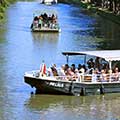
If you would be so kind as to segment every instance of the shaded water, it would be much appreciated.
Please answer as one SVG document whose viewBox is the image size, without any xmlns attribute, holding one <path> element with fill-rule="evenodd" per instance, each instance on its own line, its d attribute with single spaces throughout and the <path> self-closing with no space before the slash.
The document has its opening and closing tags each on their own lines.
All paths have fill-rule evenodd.
<svg viewBox="0 0 120 120">
<path fill-rule="evenodd" d="M 37 2 L 17 2 L 9 7 L 7 13 L 7 22 L 0 27 L 0 120 L 64 120 L 71 120 L 76 119 L 87 120 L 102 120 L 104 119 L 109 120 L 113 120 L 120 119 L 120 101 L 120 94 L 114 94 L 102 96 L 88 96 L 84 97 L 66 96 L 39 95 L 30 96 L 30 92 L 33 90 L 24 82 L 23 76 L 25 71 L 36 69 L 39 69 L 40 63 L 44 59 L 48 67 L 53 63 L 60 65 L 65 63 L 65 57 L 61 53 L 62 51 L 71 50 L 85 50 L 108 49 L 120 49 L 120 45 L 119 41 L 120 35 L 120 29 L 119 25 L 117 25 L 100 17 L 95 14 L 89 13 L 75 6 L 64 4 L 60 4 L 52 6 L 48 6 L 42 5 Z M 32 21 L 34 11 L 42 9 L 51 9 L 57 11 L 58 16 L 60 25 L 62 32 L 57 34 L 49 33 L 32 33 L 29 28 Z M 78 58 L 72 59 L 71 62 L 75 61 Z M 79 58 L 79 62 L 82 62 L 82 58 Z"/>
</svg>

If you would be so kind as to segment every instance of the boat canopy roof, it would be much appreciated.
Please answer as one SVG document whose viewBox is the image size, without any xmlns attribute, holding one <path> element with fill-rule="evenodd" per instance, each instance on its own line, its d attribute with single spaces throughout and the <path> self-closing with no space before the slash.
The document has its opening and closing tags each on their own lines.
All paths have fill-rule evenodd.
<svg viewBox="0 0 120 120">
<path fill-rule="evenodd" d="M 98 57 L 103 58 L 107 61 L 109 62 L 110 61 L 120 61 L 120 50 L 98 50 L 96 51 L 67 51 L 69 52 L 65 51 L 67 52 L 62 52 L 62 54 L 67 56 L 78 55 L 88 55 Z"/>
<path fill-rule="evenodd" d="M 36 14 L 38 16 L 42 14 L 47 13 L 49 15 L 53 14 L 56 15 L 57 15 L 57 11 L 53 9 L 42 9 L 44 10 L 40 10 L 34 11 L 33 15 L 35 16 Z"/>
</svg>

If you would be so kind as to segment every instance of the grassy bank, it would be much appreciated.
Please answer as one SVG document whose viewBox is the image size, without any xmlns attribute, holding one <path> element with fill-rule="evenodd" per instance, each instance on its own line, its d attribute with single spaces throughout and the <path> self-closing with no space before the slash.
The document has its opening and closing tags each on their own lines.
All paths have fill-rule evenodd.
<svg viewBox="0 0 120 120">
<path fill-rule="evenodd" d="M 0 7 L 0 19 L 1 21 L 4 17 L 4 14 L 7 7 L 8 7 L 9 3 L 7 0 L 1 0 Z"/>
<path fill-rule="evenodd" d="M 58 0 L 63 3 L 74 4 L 84 8 L 87 10 L 89 10 L 93 12 L 98 13 L 98 15 L 99 15 L 105 18 L 106 19 L 110 20 L 120 25 L 120 15 L 117 15 L 107 10 L 99 8 L 100 7 L 96 7 L 93 5 L 88 3 L 82 2 L 79 0 Z"/>
<path fill-rule="evenodd" d="M 4 21 L 5 17 L 5 12 L 8 6 L 12 3 L 16 1 L 17 0 L 0 0 L 0 23 Z"/>
</svg>

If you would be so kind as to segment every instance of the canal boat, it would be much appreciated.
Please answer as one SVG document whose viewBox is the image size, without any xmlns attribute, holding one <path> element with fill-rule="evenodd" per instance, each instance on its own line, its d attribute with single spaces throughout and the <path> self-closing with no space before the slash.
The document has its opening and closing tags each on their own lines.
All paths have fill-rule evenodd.
<svg viewBox="0 0 120 120">
<path fill-rule="evenodd" d="M 43 4 L 48 5 L 57 4 L 58 1 L 56 0 L 42 0 L 42 2 Z"/>
<path fill-rule="evenodd" d="M 61 31 L 58 21 L 57 13 L 55 11 L 49 10 L 44 10 L 42 11 L 36 11 L 33 15 L 33 20 L 31 26 L 32 33 L 33 32 L 61 32 Z"/>
<path fill-rule="evenodd" d="M 71 76 L 61 75 L 60 76 L 58 71 L 58 74 L 59 75 L 53 75 L 51 76 L 45 73 L 46 69 L 47 69 L 44 63 L 42 65 L 42 70 L 32 70 L 34 71 L 25 72 L 24 77 L 25 83 L 29 84 L 31 87 L 35 87 L 36 89 L 36 93 L 40 93 L 55 94 L 59 94 L 78 95 L 85 95 L 96 94 L 115 93 L 120 92 L 120 77 L 116 81 L 114 77 L 112 77 L 112 72 L 106 74 L 108 75 L 108 76 L 106 81 L 104 81 L 100 80 L 100 75 L 103 73 L 97 73 L 97 77 L 96 81 L 92 81 L 93 74 L 86 73 L 82 74 L 80 72 L 79 77 Z M 75 56 L 77 55 L 84 56 L 84 65 L 86 62 L 86 57 L 89 56 L 98 57 L 104 60 L 104 62 L 107 62 L 109 66 L 109 70 L 112 70 L 112 66 L 113 62 L 115 62 L 120 61 L 120 50 L 104 50 L 100 51 L 71 51 L 61 53 L 66 56 L 67 60 L 67 64 L 69 64 L 69 56 Z M 41 74 L 41 71 L 43 73 L 45 74 Z M 59 69 L 57 69 L 58 70 L 59 72 Z"/>
</svg>

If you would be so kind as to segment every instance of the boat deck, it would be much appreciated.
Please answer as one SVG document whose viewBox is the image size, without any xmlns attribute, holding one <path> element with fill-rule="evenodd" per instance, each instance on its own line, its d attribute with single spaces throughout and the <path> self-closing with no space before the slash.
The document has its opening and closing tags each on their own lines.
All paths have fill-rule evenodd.
<svg viewBox="0 0 120 120">
<path fill-rule="evenodd" d="M 31 30 L 34 32 L 60 32 L 60 29 L 56 29 L 46 28 L 35 28 Z"/>
</svg>

